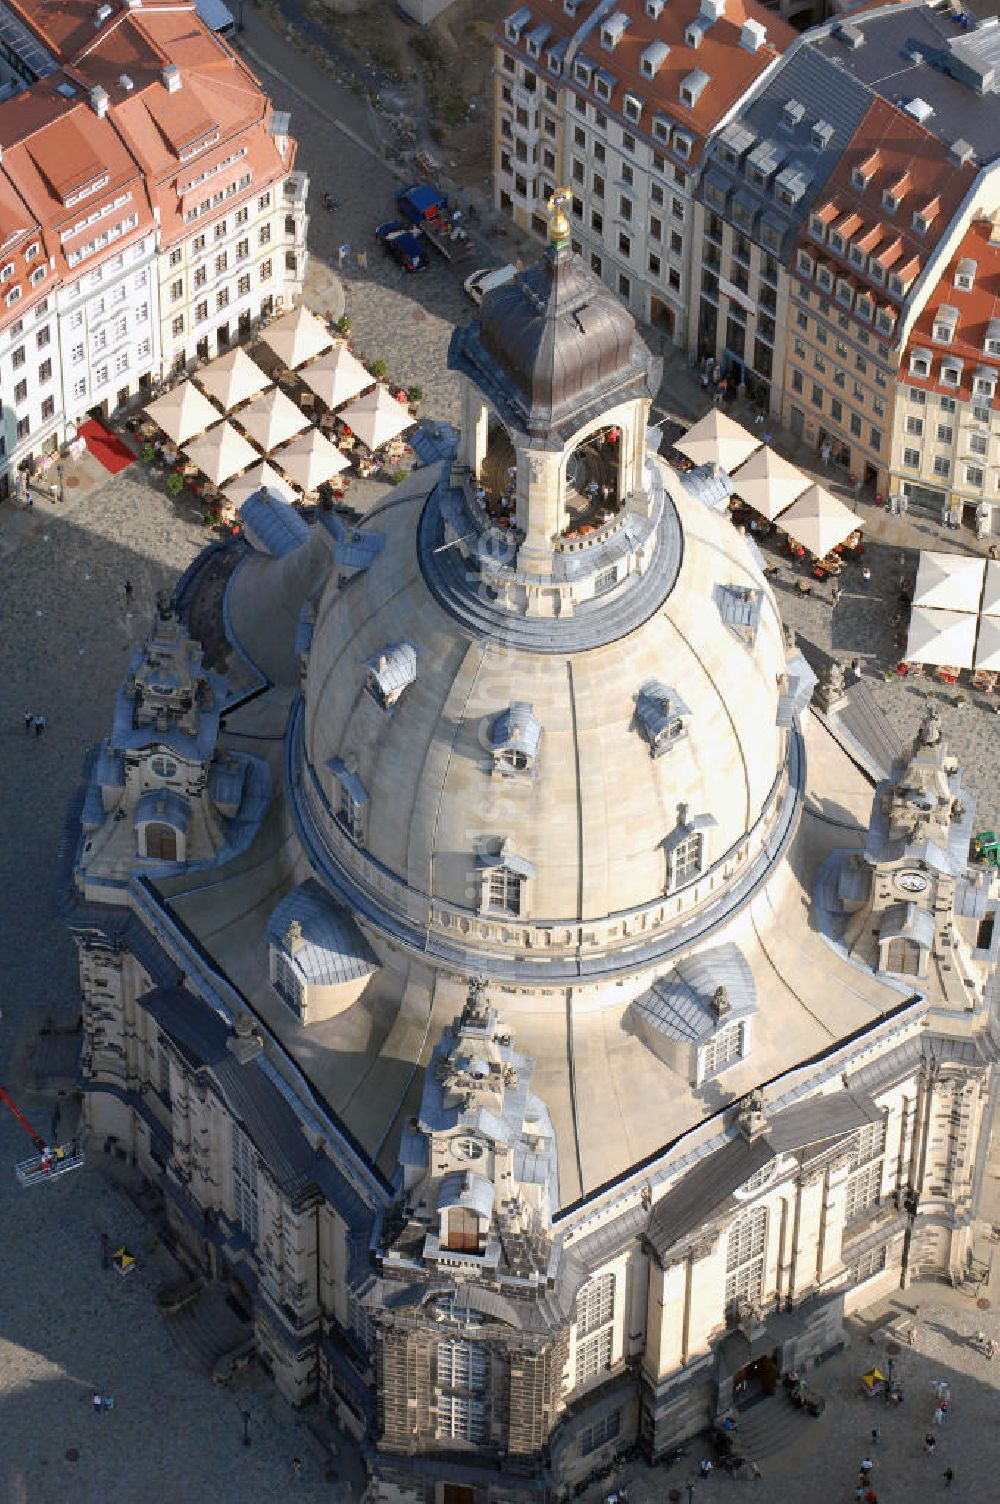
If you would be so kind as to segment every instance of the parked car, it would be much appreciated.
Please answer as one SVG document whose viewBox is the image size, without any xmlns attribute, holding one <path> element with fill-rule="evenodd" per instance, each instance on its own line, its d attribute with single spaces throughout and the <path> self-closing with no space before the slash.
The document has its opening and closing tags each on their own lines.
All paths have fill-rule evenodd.
<svg viewBox="0 0 1000 1504">
<path fill-rule="evenodd" d="M 519 268 L 512 263 L 498 268 L 482 268 L 470 274 L 465 280 L 463 285 L 466 293 L 476 306 L 480 306 L 486 294 L 512 280 L 518 273 Z"/>
<path fill-rule="evenodd" d="M 389 221 L 377 226 L 375 233 L 376 239 L 393 259 L 409 273 L 424 269 L 429 265 L 429 259 L 420 236 L 415 230 L 400 221 Z"/>
</svg>

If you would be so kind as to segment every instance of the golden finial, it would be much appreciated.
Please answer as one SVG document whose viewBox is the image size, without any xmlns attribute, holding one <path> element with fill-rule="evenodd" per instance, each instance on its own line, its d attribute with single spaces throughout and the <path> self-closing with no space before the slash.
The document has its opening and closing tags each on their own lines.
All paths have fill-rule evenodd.
<svg viewBox="0 0 1000 1504">
<path fill-rule="evenodd" d="M 571 235 L 571 228 L 563 208 L 573 200 L 571 190 L 567 188 L 559 188 L 549 196 L 546 205 L 549 217 L 548 236 L 550 243 L 558 246 L 568 242 Z"/>
</svg>

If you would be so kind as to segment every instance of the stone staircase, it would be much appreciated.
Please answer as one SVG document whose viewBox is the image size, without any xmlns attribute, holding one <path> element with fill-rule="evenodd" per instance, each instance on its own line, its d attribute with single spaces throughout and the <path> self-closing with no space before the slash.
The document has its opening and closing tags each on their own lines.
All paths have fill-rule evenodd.
<svg viewBox="0 0 1000 1504">
<path fill-rule="evenodd" d="M 194 1299 L 177 1312 L 165 1317 L 168 1328 L 180 1348 L 197 1368 L 211 1375 L 220 1358 L 249 1340 L 253 1334 L 252 1323 L 240 1318 L 229 1303 L 224 1289 L 218 1285 L 209 1285 Z"/>
<path fill-rule="evenodd" d="M 793 1407 L 783 1389 L 776 1393 L 739 1412 L 739 1429 L 735 1441 L 742 1455 L 757 1462 L 813 1439 L 813 1433 L 823 1426 L 823 1419 L 811 1417 Z"/>
</svg>

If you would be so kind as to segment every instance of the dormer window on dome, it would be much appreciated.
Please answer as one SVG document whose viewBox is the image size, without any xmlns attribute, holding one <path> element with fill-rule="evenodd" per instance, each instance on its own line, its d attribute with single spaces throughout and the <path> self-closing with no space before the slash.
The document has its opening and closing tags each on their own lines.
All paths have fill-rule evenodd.
<svg viewBox="0 0 1000 1504">
<path fill-rule="evenodd" d="M 364 688 L 382 709 L 390 709 L 397 703 L 406 687 L 417 678 L 417 651 L 410 643 L 404 642 L 388 646 L 364 662 L 365 675 Z"/>
<path fill-rule="evenodd" d="M 757 1009 L 755 984 L 749 964 L 737 946 L 729 942 L 683 959 L 632 1004 L 632 1012 L 642 1038 L 655 1055 L 696 1086 L 749 1056 L 752 1018 Z"/>
<path fill-rule="evenodd" d="M 681 803 L 678 808 L 678 823 L 663 844 L 667 860 L 667 891 L 676 892 L 701 876 L 707 865 L 707 833 L 718 825 L 715 817 L 709 814 L 690 817 L 687 804 Z"/>
<path fill-rule="evenodd" d="M 339 825 L 356 841 L 363 841 L 369 801 L 368 792 L 353 763 L 334 756 L 326 764 L 332 775 L 332 803 L 335 817 Z"/>
<path fill-rule="evenodd" d="M 530 774 L 535 767 L 543 728 L 534 716 L 530 703 L 515 701 L 494 720 L 490 734 L 490 747 L 493 758 L 493 771 L 505 776 Z"/>
<path fill-rule="evenodd" d="M 535 868 L 533 864 L 516 854 L 509 839 L 504 839 L 495 852 L 481 852 L 477 858 L 477 872 L 479 880 L 479 913 L 520 919 L 527 917 L 530 882 L 535 877 Z"/>
<path fill-rule="evenodd" d="M 636 700 L 636 715 L 639 729 L 649 745 L 651 756 L 655 758 L 661 756 L 686 734 L 686 721 L 691 712 L 676 691 L 656 680 L 650 680 L 641 688 Z"/>
<path fill-rule="evenodd" d="M 272 911 L 267 926 L 270 982 L 281 999 L 304 1024 L 325 1020 L 348 1008 L 362 992 L 379 962 L 348 911 L 337 904 L 321 885 L 311 878 L 287 894 Z"/>
</svg>

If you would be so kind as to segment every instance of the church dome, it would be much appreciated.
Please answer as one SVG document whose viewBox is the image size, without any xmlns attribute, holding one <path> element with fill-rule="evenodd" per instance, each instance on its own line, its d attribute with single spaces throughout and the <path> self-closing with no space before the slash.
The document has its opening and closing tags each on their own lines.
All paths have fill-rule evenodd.
<svg viewBox="0 0 1000 1504">
<path fill-rule="evenodd" d="M 662 466 L 670 526 L 683 536 L 683 562 L 661 604 L 621 636 L 599 641 L 519 638 L 518 631 L 487 633 L 457 616 L 430 590 L 415 539 L 433 495 L 398 496 L 369 523 L 386 541 L 371 567 L 341 588 L 331 581 L 319 605 L 305 681 L 302 786 L 330 877 L 348 903 L 386 931 L 462 944 L 467 966 L 508 946 L 511 973 L 533 963 L 532 946 L 591 948 L 595 957 L 629 944 L 629 935 L 669 930 L 673 917 L 715 902 L 763 853 L 782 784 L 787 744 L 778 709 L 786 655 L 778 611 L 749 545 Z M 509 904 L 502 931 L 487 921 L 490 902 L 506 903 L 503 873 L 521 906 Z"/>
</svg>

